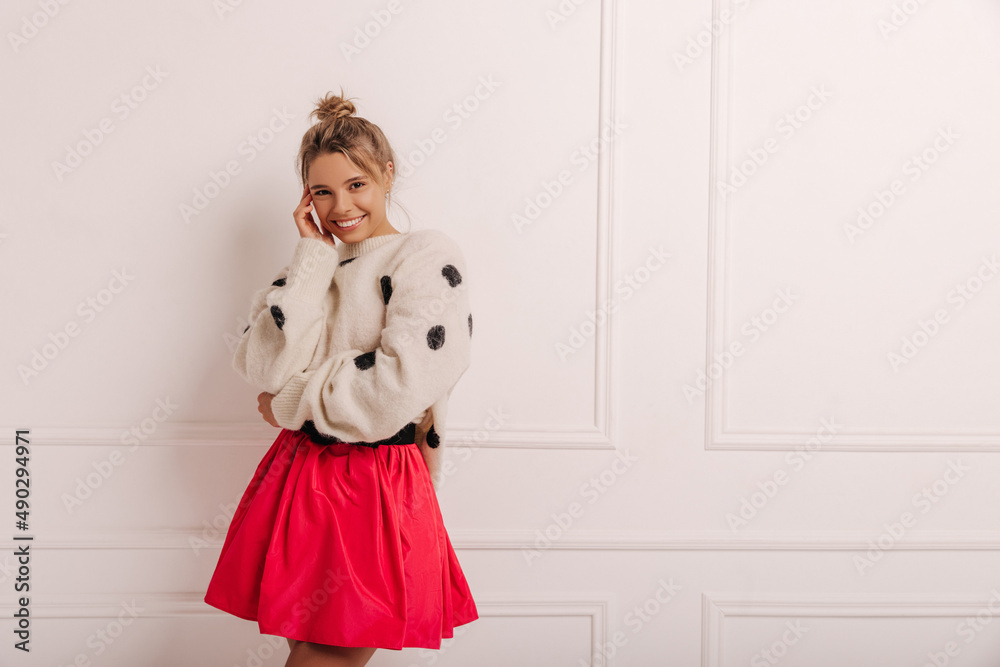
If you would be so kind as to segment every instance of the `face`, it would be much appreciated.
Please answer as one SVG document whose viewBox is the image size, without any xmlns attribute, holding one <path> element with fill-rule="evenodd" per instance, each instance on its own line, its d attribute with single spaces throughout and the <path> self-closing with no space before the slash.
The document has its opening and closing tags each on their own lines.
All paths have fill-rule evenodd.
<svg viewBox="0 0 1000 667">
<path fill-rule="evenodd" d="M 320 155 L 309 165 L 308 182 L 316 216 L 326 230 L 345 243 L 355 243 L 371 236 L 398 233 L 389 223 L 385 209 L 385 190 L 351 163 L 342 152 Z M 342 227 L 338 223 L 350 222 L 352 226 Z M 391 163 L 387 163 L 387 169 L 391 180 Z"/>
</svg>

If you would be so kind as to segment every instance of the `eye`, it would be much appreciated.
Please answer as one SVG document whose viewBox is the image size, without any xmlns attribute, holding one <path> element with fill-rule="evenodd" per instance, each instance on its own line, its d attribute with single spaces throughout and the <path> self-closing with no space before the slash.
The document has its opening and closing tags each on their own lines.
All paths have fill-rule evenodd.
<svg viewBox="0 0 1000 667">
<path fill-rule="evenodd" d="M 320 196 L 324 193 L 329 194 L 329 190 L 321 189 L 312 194 L 314 195 L 312 196 Z"/>
<path fill-rule="evenodd" d="M 351 184 L 352 188 L 355 185 L 361 186 L 365 184 L 364 183 L 360 181 L 357 181 Z"/>
</svg>

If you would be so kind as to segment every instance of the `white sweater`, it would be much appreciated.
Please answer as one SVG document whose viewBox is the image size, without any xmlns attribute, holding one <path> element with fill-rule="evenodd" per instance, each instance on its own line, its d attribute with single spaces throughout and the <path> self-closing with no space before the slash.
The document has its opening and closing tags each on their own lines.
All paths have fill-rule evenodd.
<svg viewBox="0 0 1000 667">
<path fill-rule="evenodd" d="M 275 395 L 271 405 L 276 422 L 289 430 L 302 430 L 318 442 L 378 442 L 415 428 L 417 441 L 436 489 L 439 484 L 441 447 L 444 442 L 448 400 L 453 389 L 470 364 L 472 325 L 464 256 L 455 242 L 442 231 L 430 229 L 407 233 L 375 236 L 350 244 L 338 242 L 335 249 L 319 239 L 299 239 L 291 263 L 278 273 L 272 284 L 254 293 L 247 326 L 234 353 L 233 368 L 254 387 Z"/>
</svg>

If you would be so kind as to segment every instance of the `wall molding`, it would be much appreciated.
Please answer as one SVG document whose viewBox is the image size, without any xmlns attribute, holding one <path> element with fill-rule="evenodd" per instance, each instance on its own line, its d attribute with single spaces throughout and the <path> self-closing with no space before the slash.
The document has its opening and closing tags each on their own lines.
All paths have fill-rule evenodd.
<svg viewBox="0 0 1000 667">
<path fill-rule="evenodd" d="M 730 28 L 712 39 L 710 140 L 707 303 L 707 336 L 705 358 L 706 375 L 714 362 L 714 355 L 722 353 L 726 345 L 724 329 L 727 299 L 727 286 L 732 280 L 729 264 L 728 230 L 731 211 L 731 200 L 721 196 L 716 184 L 730 173 L 732 146 L 730 134 L 732 102 L 731 98 L 734 30 Z M 1000 433 L 962 430 L 948 432 L 904 430 L 893 432 L 886 429 L 843 429 L 821 445 L 822 451 L 911 452 L 1000 452 Z M 726 373 L 718 379 L 707 378 L 705 393 L 705 450 L 767 451 L 804 449 L 806 441 L 815 436 L 814 432 L 773 430 L 756 432 L 727 429 L 726 400 Z M 719 20 L 722 13 L 737 14 L 731 0 L 718 0 L 713 5 L 713 21 Z"/>
<path fill-rule="evenodd" d="M 479 427 L 449 426 L 446 446 L 456 448 L 462 447 L 500 449 L 538 449 L 615 450 L 610 435 L 596 427 L 580 429 L 571 425 L 564 428 L 506 429 L 489 430 Z M 158 424 L 156 431 L 142 438 L 140 446 L 183 447 L 229 446 L 267 449 L 277 437 L 279 430 L 266 424 L 230 423 L 165 423 Z M 133 425 L 122 424 L 90 427 L 31 427 L 29 437 L 33 446 L 50 447 L 58 446 L 101 447 L 133 446 L 122 442 L 122 437 Z M 610 400 L 610 388 L 597 391 L 604 401 Z M 17 429 L 12 427 L 7 432 L 13 433 Z"/>
<path fill-rule="evenodd" d="M 204 592 L 122 592 L 117 593 L 55 594 L 34 593 L 31 597 L 31 616 L 36 619 L 117 619 L 123 611 L 123 605 L 130 605 L 141 610 L 137 619 L 235 617 L 204 602 Z M 609 609 L 612 593 L 555 594 L 543 593 L 520 594 L 506 592 L 488 593 L 476 594 L 476 606 L 481 618 L 493 618 L 584 617 L 590 620 L 590 642 L 581 655 L 590 655 L 590 665 L 607 664 L 601 661 L 600 648 L 605 646 L 608 636 Z M 16 610 L 15 599 L 0 602 L 0 612 L 10 619 Z M 444 639 L 442 649 L 454 639 Z"/>
<path fill-rule="evenodd" d="M 617 264 L 617 203 L 619 164 L 619 153 L 614 139 L 599 145 L 597 165 L 598 169 L 596 240 L 596 284 L 595 305 L 599 306 L 608 303 L 609 295 L 613 294 Z M 595 326 L 595 358 L 594 426 L 600 448 L 616 449 L 618 406 L 617 376 L 613 370 L 619 366 L 615 332 L 618 318 L 616 312 L 608 312 L 603 326 Z M 617 19 L 618 3 L 614 0 L 601 0 L 600 41 L 599 106 L 598 129 L 612 125 L 619 119 L 616 86 L 619 77 L 619 60 L 617 51 L 619 23 Z"/>
<path fill-rule="evenodd" d="M 540 426 L 489 430 L 476 425 L 449 425 L 446 446 L 520 449 L 616 450 L 616 390 L 615 313 L 609 313 L 603 326 L 595 327 L 595 377 L 593 401 L 594 421 L 592 425 Z M 598 172 L 596 238 L 596 304 L 605 304 L 613 291 L 616 261 L 615 254 L 618 154 L 613 140 L 599 146 L 597 162 Z M 155 431 L 142 441 L 143 446 L 230 446 L 265 447 L 276 439 L 276 429 L 265 424 L 251 423 L 164 423 L 157 424 Z M 603 0 L 601 4 L 601 22 L 598 48 L 600 52 L 598 128 L 608 125 L 616 118 L 617 100 L 616 84 L 619 77 L 617 1 Z M 112 446 L 121 442 L 122 435 L 135 424 L 120 424 L 91 427 L 40 427 L 31 429 L 32 441 L 47 446 Z M 9 427 L 7 432 L 14 432 L 19 427 Z"/>
<path fill-rule="evenodd" d="M 743 531 L 738 535 L 722 530 L 669 531 L 585 530 L 569 531 L 557 540 L 539 544 L 539 532 L 534 530 L 503 530 L 456 529 L 447 531 L 455 550 L 537 550 L 541 552 L 574 550 L 653 551 L 691 550 L 696 551 L 850 551 L 867 552 L 878 537 L 877 533 L 861 531 Z M 33 550 L 158 550 L 162 549 L 189 550 L 196 554 L 221 549 L 226 533 L 213 529 L 182 529 L 61 532 L 37 535 L 32 545 Z M 1000 551 L 1000 530 L 917 531 L 913 530 L 893 544 L 888 551 Z"/>
<path fill-rule="evenodd" d="M 722 592 L 702 592 L 702 667 L 723 667 L 726 623 L 726 618 L 743 617 L 821 617 L 887 618 L 910 617 L 935 618 L 958 618 L 975 617 L 990 601 L 989 596 L 867 594 L 863 595 L 844 595 L 824 594 L 821 598 L 817 596 Z"/>
<path fill-rule="evenodd" d="M 720 426 L 708 435 L 705 449 L 756 451 L 779 451 L 794 450 L 798 451 L 879 452 L 991 452 L 1000 451 L 1000 442 L 995 434 L 983 433 L 937 432 L 910 433 L 902 432 L 892 433 L 869 431 L 858 429 L 843 429 L 818 446 L 805 444 L 816 435 L 808 432 L 792 433 L 736 431 L 722 432 Z M 713 406 L 705 411 L 713 411 L 713 418 L 717 418 L 719 410 Z"/>
</svg>

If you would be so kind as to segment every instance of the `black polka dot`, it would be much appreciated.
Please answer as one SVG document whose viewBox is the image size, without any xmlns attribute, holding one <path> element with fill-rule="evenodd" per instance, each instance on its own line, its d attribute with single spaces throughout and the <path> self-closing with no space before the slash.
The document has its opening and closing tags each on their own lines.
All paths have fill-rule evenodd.
<svg viewBox="0 0 1000 667">
<path fill-rule="evenodd" d="M 427 331 L 427 340 L 428 346 L 433 350 L 439 349 L 445 343 L 445 328 L 441 325 L 436 325 Z"/>
<path fill-rule="evenodd" d="M 356 257 L 354 258 L 350 258 L 339 262 L 338 266 L 343 266 L 353 261 L 357 258 Z"/>
<path fill-rule="evenodd" d="M 272 286 L 276 286 L 280 287 L 285 285 L 286 283 L 286 278 L 279 278 L 272 283 Z"/>
<path fill-rule="evenodd" d="M 461 283 L 462 279 L 461 275 L 457 268 L 453 265 L 449 264 L 442 268 L 442 274 L 448 281 L 452 288 Z"/>
<path fill-rule="evenodd" d="M 250 329 L 250 325 L 247 325 L 243 332 L 244 334 Z"/>
<path fill-rule="evenodd" d="M 391 296 L 392 292 L 391 278 L 387 275 L 383 275 L 380 280 L 383 299 L 384 303 L 387 305 Z"/>
<path fill-rule="evenodd" d="M 278 329 L 282 330 L 285 319 L 284 315 L 279 306 L 274 305 L 270 307 L 270 312 L 273 318 Z"/>
<path fill-rule="evenodd" d="M 470 338 L 472 335 L 473 325 L 473 321 L 471 313 L 470 313 L 468 317 L 468 324 Z"/>
<path fill-rule="evenodd" d="M 430 448 L 436 448 L 440 445 L 440 440 L 439 436 L 435 430 L 433 424 L 426 435 L 426 442 Z"/>
<path fill-rule="evenodd" d="M 360 370 L 365 370 L 372 367 L 375 363 L 375 352 L 374 350 L 358 356 L 354 358 L 355 366 Z"/>
</svg>

